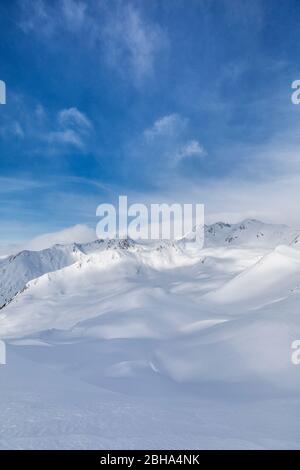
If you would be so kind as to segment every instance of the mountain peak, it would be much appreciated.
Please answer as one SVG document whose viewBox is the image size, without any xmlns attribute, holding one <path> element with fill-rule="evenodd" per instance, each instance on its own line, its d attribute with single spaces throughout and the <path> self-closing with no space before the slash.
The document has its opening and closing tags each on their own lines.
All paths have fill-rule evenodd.
<svg viewBox="0 0 300 470">
<path fill-rule="evenodd" d="M 233 224 L 222 222 L 217 222 L 213 224 L 205 226 L 205 246 L 226 245 L 239 245 L 262 246 L 272 248 L 279 244 L 289 244 L 297 234 L 298 232 L 285 225 L 266 223 L 255 219 L 247 218 L 239 223 Z"/>
</svg>

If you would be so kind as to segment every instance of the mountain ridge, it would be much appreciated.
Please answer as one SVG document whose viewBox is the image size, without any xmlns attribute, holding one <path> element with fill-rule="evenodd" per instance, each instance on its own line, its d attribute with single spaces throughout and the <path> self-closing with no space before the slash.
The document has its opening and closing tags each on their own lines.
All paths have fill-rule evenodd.
<svg viewBox="0 0 300 470">
<path fill-rule="evenodd" d="M 171 241 L 154 241 L 145 243 L 127 238 L 123 239 L 99 239 L 86 243 L 56 244 L 51 247 L 37 251 L 25 250 L 0 260 L 0 307 L 3 308 L 13 299 L 15 295 L 26 287 L 27 283 L 48 273 L 52 273 L 87 259 L 92 256 L 105 251 L 112 251 L 135 256 L 138 264 L 149 264 L 158 268 L 171 266 L 175 264 L 187 264 L 201 257 L 202 246 L 197 245 L 195 231 L 179 240 Z M 229 247 L 235 248 L 242 247 L 257 247 L 265 249 L 273 249 L 279 244 L 297 244 L 299 232 L 285 225 L 277 224 L 269 224 L 253 219 L 246 219 L 236 225 L 223 222 L 217 222 L 213 224 L 204 226 L 204 248 Z M 202 230 L 199 226 L 196 230 Z M 190 250 L 191 246 L 194 250 Z"/>
</svg>

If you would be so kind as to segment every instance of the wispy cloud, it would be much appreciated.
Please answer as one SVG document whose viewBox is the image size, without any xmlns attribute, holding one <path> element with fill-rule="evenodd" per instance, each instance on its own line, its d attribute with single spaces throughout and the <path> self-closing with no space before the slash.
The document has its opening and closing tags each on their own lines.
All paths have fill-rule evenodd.
<svg viewBox="0 0 300 470">
<path fill-rule="evenodd" d="M 21 249 L 37 250 L 41 250 L 52 246 L 56 244 L 87 243 L 96 240 L 96 230 L 91 228 L 86 225 L 82 224 L 77 224 L 77 225 L 61 230 L 54 232 L 46 233 L 38 236 L 26 242 L 18 247 Z"/>
<path fill-rule="evenodd" d="M 71 107 L 71 108 L 61 110 L 58 114 L 58 120 L 61 126 L 66 127 L 73 127 L 73 126 L 77 127 L 81 129 L 90 129 L 93 127 L 91 122 L 85 114 L 81 112 L 76 108 L 75 107 Z"/>
<path fill-rule="evenodd" d="M 87 243 L 96 240 L 96 230 L 89 227 L 89 226 L 82 224 L 78 224 L 55 232 L 44 233 L 26 241 L 16 239 L 14 243 L 10 240 L 6 240 L 1 237 L 0 240 L 0 256 L 6 256 L 17 253 L 23 250 L 39 251 L 51 247 L 56 244 L 62 244 L 62 245 L 74 243 Z M 8 228 L 4 227 L 4 231 L 14 230 L 17 232 L 24 234 L 25 230 L 25 225 L 20 223 L 16 225 L 11 224 Z"/>
<path fill-rule="evenodd" d="M 18 120 L 6 118 L 5 122 L 2 123 L 0 129 L 0 135 L 3 139 L 7 137 L 24 139 L 25 134 L 24 130 L 21 124 Z"/>
<path fill-rule="evenodd" d="M 87 5 L 85 2 L 78 0 L 63 0 L 59 2 L 48 2 L 44 0 L 37 0 L 33 2 L 29 0 L 23 0 L 19 2 L 21 15 L 19 22 L 19 25 L 23 32 L 27 34 L 33 32 L 47 37 L 52 36 L 56 33 L 59 28 L 64 28 L 71 31 L 79 31 L 83 25 L 87 17 Z"/>
<path fill-rule="evenodd" d="M 138 85 L 146 78 L 153 74 L 157 58 L 161 51 L 166 49 L 168 41 L 165 33 L 158 24 L 144 18 L 139 10 L 138 10 L 131 4 L 121 4 L 115 14 L 110 14 L 104 29 L 103 39 L 106 45 L 105 50 L 108 63 L 119 71 L 123 76 L 125 70 L 129 68 L 133 78 Z"/>
<path fill-rule="evenodd" d="M 191 137 L 193 133 L 189 125 L 189 119 L 180 115 L 177 113 L 171 113 L 171 114 L 160 117 L 150 127 L 145 129 L 143 135 L 148 151 L 159 158 L 164 161 L 166 166 L 176 167 L 179 163 L 183 164 L 186 159 L 198 158 L 203 158 L 207 156 L 207 152 L 202 144 L 196 139 Z M 145 150 L 145 143 L 144 145 L 144 152 Z"/>
<path fill-rule="evenodd" d="M 77 147 L 79 149 L 84 149 L 86 141 L 88 138 L 93 127 L 92 123 L 85 114 L 81 112 L 73 106 L 72 108 L 64 109 L 58 112 L 57 118 L 58 124 L 58 129 L 45 134 L 45 138 L 52 144 L 53 144 Z"/>
<path fill-rule="evenodd" d="M 146 78 L 150 77 L 154 74 L 156 63 L 161 53 L 167 50 L 169 44 L 166 32 L 155 22 L 146 17 L 142 9 L 135 6 L 131 3 L 121 2 L 114 0 L 110 2 L 109 6 L 104 3 L 88 2 L 81 0 L 64 0 L 60 2 L 47 2 L 43 0 L 37 0 L 36 2 L 26 1 L 20 2 L 21 17 L 19 23 L 20 28 L 27 34 L 33 33 L 41 37 L 52 38 L 63 33 L 81 34 L 82 47 L 94 45 L 96 57 L 104 56 L 107 64 L 116 71 L 122 77 L 128 78 L 131 83 L 140 86 Z"/>
<path fill-rule="evenodd" d="M 61 4 L 62 10 L 63 15 L 66 21 L 68 27 L 73 31 L 81 29 L 86 19 L 87 13 L 87 7 L 86 3 L 82 1 L 68 0 L 63 0 Z"/>
<path fill-rule="evenodd" d="M 18 192 L 30 191 L 34 189 L 43 187 L 45 184 L 33 179 L 27 178 L 21 178 L 1 176 L 0 179 L 0 194 L 6 194 Z"/>
<path fill-rule="evenodd" d="M 42 0 L 36 0 L 34 3 L 29 0 L 25 0 L 19 3 L 20 7 L 21 17 L 19 23 L 20 28 L 26 33 L 29 33 L 37 30 L 41 31 L 43 35 L 49 36 L 54 32 L 55 28 L 55 22 L 52 21 L 52 15 L 49 9 L 49 3 L 48 5 Z"/>
<path fill-rule="evenodd" d="M 86 114 L 75 107 L 65 108 L 58 111 L 55 115 L 40 104 L 35 105 L 24 98 L 18 96 L 18 105 L 11 107 L 11 111 L 6 114 L 5 119 L 0 129 L 0 136 L 5 140 L 22 140 L 22 145 L 29 148 L 34 153 L 40 149 L 43 154 L 65 152 L 76 149 L 83 151 L 87 149 L 89 145 L 91 134 L 94 128 L 92 123 Z"/>
<path fill-rule="evenodd" d="M 71 129 L 65 129 L 67 130 L 56 131 L 50 132 L 45 135 L 46 140 L 51 144 L 53 151 L 58 151 L 60 146 L 59 145 L 76 147 L 80 149 L 84 149 L 84 143 L 80 135 L 75 131 Z M 52 146 L 55 145 L 55 147 Z"/>
<path fill-rule="evenodd" d="M 202 158 L 206 156 L 207 154 L 206 150 L 204 148 L 197 140 L 190 140 L 184 144 L 178 153 L 175 157 L 175 160 L 180 161 L 190 157 Z"/>
<path fill-rule="evenodd" d="M 171 113 L 173 114 L 166 115 L 157 119 L 151 127 L 147 128 L 144 132 L 144 136 L 149 139 L 153 139 L 160 136 L 173 136 L 176 132 L 176 134 L 181 133 L 187 128 L 188 120 L 175 113 Z"/>
</svg>

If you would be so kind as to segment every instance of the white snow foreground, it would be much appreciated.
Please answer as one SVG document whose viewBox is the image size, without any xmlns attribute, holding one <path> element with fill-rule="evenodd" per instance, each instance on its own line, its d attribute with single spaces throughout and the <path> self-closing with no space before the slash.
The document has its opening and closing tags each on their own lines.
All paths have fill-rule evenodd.
<svg viewBox="0 0 300 470">
<path fill-rule="evenodd" d="M 98 241 L 86 244 L 59 245 L 37 252 L 28 251 L 0 260 L 0 338 L 7 342 L 7 366 L 0 366 L 0 448 L 131 448 L 300 448 L 299 396 L 300 366 L 293 365 L 291 343 L 300 337 L 300 255 L 297 232 L 287 227 L 247 220 L 235 225 L 220 223 L 205 227 L 205 245 L 203 249 L 188 243 L 192 237 L 169 243 L 142 244 L 128 240 Z"/>
</svg>

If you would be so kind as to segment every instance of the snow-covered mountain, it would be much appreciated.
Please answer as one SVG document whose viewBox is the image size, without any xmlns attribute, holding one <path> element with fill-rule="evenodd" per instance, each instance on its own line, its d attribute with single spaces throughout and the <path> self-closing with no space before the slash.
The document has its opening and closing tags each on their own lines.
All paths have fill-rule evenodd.
<svg viewBox="0 0 300 470">
<path fill-rule="evenodd" d="M 84 244 L 58 245 L 39 251 L 24 251 L 0 260 L 0 308 L 4 306 L 19 292 L 24 288 L 28 282 L 45 274 L 54 272 L 78 262 L 86 260 L 91 256 L 103 251 L 109 251 L 121 253 L 125 250 L 136 255 L 138 262 L 168 266 L 174 262 L 174 252 L 181 253 L 179 264 L 184 262 L 184 257 L 189 258 L 191 253 L 181 241 L 142 244 L 126 239 L 124 240 L 97 240 L 93 242 Z M 265 224 L 256 220 L 248 219 L 238 224 L 228 224 L 221 222 L 205 226 L 204 233 L 204 239 L 205 247 L 240 246 L 274 248 L 280 244 L 297 244 L 298 232 L 284 225 Z M 191 235 L 184 238 L 191 241 Z M 201 250 L 196 250 L 197 255 Z"/>
<path fill-rule="evenodd" d="M 300 232 L 285 225 L 273 224 L 269 224 L 253 219 L 247 219 L 237 224 L 231 224 L 220 222 L 205 226 L 205 242 L 206 246 L 217 246 L 230 245 L 239 246 L 243 245 L 252 246 L 260 246 L 268 248 L 274 248 L 280 244 L 289 244 Z"/>
<path fill-rule="evenodd" d="M 0 308 L 2 308 L 19 292 L 24 288 L 28 282 L 45 274 L 54 272 L 78 262 L 84 261 L 88 255 L 102 251 L 109 250 L 126 250 L 134 247 L 134 242 L 130 240 L 97 240 L 93 242 L 84 244 L 57 245 L 40 251 L 33 251 L 25 250 L 0 260 Z"/>
<path fill-rule="evenodd" d="M 24 288 L 27 282 L 46 273 L 55 271 L 72 264 L 80 259 L 82 254 L 79 248 L 75 245 L 65 246 L 56 245 L 51 248 L 43 250 L 38 252 L 34 251 L 23 251 L 19 253 L 0 260 L 0 307 L 2 307 L 13 298 L 16 293 Z"/>
<path fill-rule="evenodd" d="M 71 447 L 76 442 L 86 448 L 124 448 L 134 441 L 138 447 L 186 448 L 190 446 L 208 448 L 217 444 L 225 447 L 258 448 L 287 447 L 299 447 L 300 426 L 294 422 L 293 435 L 281 425 L 287 418 L 294 419 L 291 397 L 300 387 L 300 373 L 291 361 L 291 343 L 300 337 L 300 260 L 297 231 L 283 225 L 272 225 L 253 220 L 246 220 L 237 225 L 218 223 L 205 227 L 205 246 L 187 243 L 193 240 L 194 232 L 175 242 L 145 243 L 128 240 L 99 240 L 85 244 L 58 245 L 41 251 L 26 251 L 0 260 L 0 295 L 2 307 L 0 314 L 0 337 L 9 343 L 8 359 L 12 364 L 0 378 L 3 399 L 0 404 L 1 414 L 6 415 L 11 395 L 19 412 L 9 414 L 5 434 L 0 434 L 0 447 Z M 25 442 L 13 432 L 21 417 L 27 424 Z M 40 403 L 39 397 L 43 397 L 44 420 L 36 410 L 36 403 Z M 104 437 L 110 435 L 112 423 L 117 430 L 114 440 Z M 261 435 L 257 435 L 257 419 L 263 420 Z M 75 430 L 79 421 L 83 434 L 78 437 Z M 268 397 L 269 409 L 261 404 L 264 397 Z M 139 420 L 145 421 L 145 430 L 140 430 Z M 66 427 L 58 423 L 61 416 L 67 423 Z M 32 399 L 24 404 L 24 394 Z M 60 398 L 71 393 L 71 400 Z M 215 435 L 216 421 L 220 432 Z M 78 395 L 72 395 L 71 390 L 78 390 Z M 44 383 L 52 384 L 46 390 Z"/>
<path fill-rule="evenodd" d="M 97 326 L 89 327 L 89 331 L 102 337 L 120 336 L 160 336 L 162 330 L 175 331 L 179 325 L 184 329 L 188 317 L 198 318 L 198 302 L 205 302 L 208 310 L 219 305 L 243 306 L 244 310 L 266 304 L 297 290 L 300 283 L 300 266 L 297 245 L 297 231 L 283 225 L 266 224 L 255 220 L 246 220 L 238 224 L 217 223 L 205 227 L 205 240 L 204 247 L 192 243 L 194 232 L 183 239 L 174 242 L 144 243 L 131 240 L 99 240 L 84 244 L 59 245 L 40 251 L 23 251 L 0 261 L 1 333 L 1 337 L 22 336 L 53 328 L 73 328 L 79 323 L 98 317 Z M 177 320 L 174 325 L 174 314 L 170 316 L 170 305 L 177 312 Z M 196 274 L 191 280 L 191 272 Z M 135 315 L 140 310 L 145 313 Z"/>
</svg>

